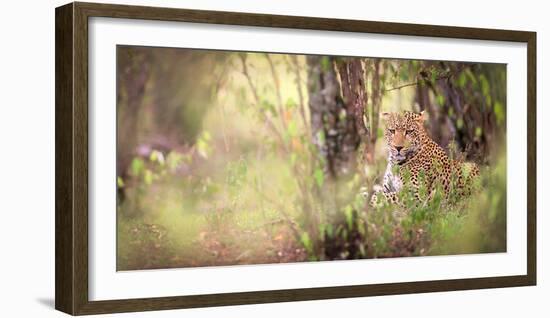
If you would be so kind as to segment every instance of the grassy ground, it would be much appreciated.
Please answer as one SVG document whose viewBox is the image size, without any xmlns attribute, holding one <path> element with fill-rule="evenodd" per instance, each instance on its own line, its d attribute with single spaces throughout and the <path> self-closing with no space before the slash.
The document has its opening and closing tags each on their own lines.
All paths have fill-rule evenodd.
<svg viewBox="0 0 550 318">
<path fill-rule="evenodd" d="M 493 169 L 483 168 L 480 188 L 486 191 L 478 191 L 466 199 L 446 199 L 437 194 L 432 200 L 418 205 L 405 190 L 401 198 L 405 206 L 385 205 L 365 210 L 366 201 L 360 190 L 360 185 L 350 181 L 348 185 L 355 195 L 346 205 L 325 215 L 316 234 L 311 234 L 305 225 L 300 211 L 292 174 L 279 167 L 277 160 L 263 161 L 261 167 L 244 166 L 245 159 L 229 164 L 216 175 L 225 180 L 218 183 L 207 177 L 181 178 L 171 176 L 164 180 L 160 179 L 145 188 L 136 203 L 132 197 L 119 207 L 118 224 L 118 270 L 157 268 L 288 262 L 319 260 L 368 258 L 498 252 L 506 251 L 506 225 L 505 166 L 502 161 Z M 300 232 L 296 236 L 295 227 Z"/>
</svg>

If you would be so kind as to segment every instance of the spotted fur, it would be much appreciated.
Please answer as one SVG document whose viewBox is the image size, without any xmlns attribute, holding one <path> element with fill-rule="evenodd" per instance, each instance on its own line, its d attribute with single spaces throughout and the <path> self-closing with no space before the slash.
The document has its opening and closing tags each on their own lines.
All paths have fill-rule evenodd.
<svg viewBox="0 0 550 318">
<path fill-rule="evenodd" d="M 467 195 L 471 190 L 473 179 L 479 175 L 479 168 L 473 163 L 466 163 L 456 160 L 451 160 L 440 146 L 429 137 L 423 125 L 425 118 L 424 112 L 416 113 L 406 111 L 402 113 L 383 113 L 382 116 L 386 123 L 384 134 L 385 141 L 388 149 L 388 162 L 384 177 L 382 186 L 375 187 L 375 193 L 371 199 L 371 205 L 377 205 L 379 194 L 383 194 L 386 199 L 394 204 L 398 202 L 397 195 L 403 187 L 403 174 L 406 168 L 409 173 L 411 186 L 417 200 L 422 201 L 419 192 L 422 174 L 428 194 L 432 194 L 437 181 L 448 196 L 451 191 L 458 191 L 460 195 Z"/>
</svg>

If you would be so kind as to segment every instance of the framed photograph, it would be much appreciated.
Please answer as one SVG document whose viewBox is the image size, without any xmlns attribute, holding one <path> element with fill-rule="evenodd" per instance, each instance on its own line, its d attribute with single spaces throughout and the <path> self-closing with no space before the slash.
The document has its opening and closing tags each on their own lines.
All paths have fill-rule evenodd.
<svg viewBox="0 0 550 318">
<path fill-rule="evenodd" d="M 83 3 L 71 3 L 56 9 L 56 309 L 75 315 L 199 307 L 536 285 L 536 33 L 532 32 L 317 18 Z"/>
</svg>

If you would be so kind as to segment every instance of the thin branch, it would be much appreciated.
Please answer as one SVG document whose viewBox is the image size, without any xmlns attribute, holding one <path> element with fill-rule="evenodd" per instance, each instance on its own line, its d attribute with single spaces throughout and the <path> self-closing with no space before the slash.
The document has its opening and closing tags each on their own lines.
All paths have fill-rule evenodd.
<svg viewBox="0 0 550 318">
<path fill-rule="evenodd" d="M 255 86 L 248 71 L 248 68 L 246 62 L 246 56 L 243 54 L 239 54 L 242 64 L 242 72 L 243 74 L 246 78 L 251 91 L 252 91 L 257 106 L 261 105 L 260 99 Z"/>
<path fill-rule="evenodd" d="M 306 108 L 304 100 L 304 98 L 302 90 L 302 81 L 300 73 L 300 69 L 298 61 L 296 55 L 290 55 L 290 59 L 293 66 L 292 68 L 295 74 L 295 80 L 297 88 L 299 99 L 300 109 L 300 113 L 307 135 L 310 135 L 310 128 L 308 122 L 306 118 Z"/>
<path fill-rule="evenodd" d="M 251 91 L 254 97 L 257 107 L 261 107 L 261 103 L 259 95 L 252 79 L 248 71 L 248 68 L 246 62 L 246 57 L 243 53 L 239 55 L 242 65 L 242 73 L 246 78 Z M 264 110 L 260 109 L 260 113 L 262 116 L 264 121 L 270 130 L 276 135 L 280 142 L 283 149 L 287 152 L 289 151 L 287 147 L 283 137 L 274 124 L 270 117 L 266 114 Z"/>
<path fill-rule="evenodd" d="M 429 80 L 422 79 L 417 81 L 401 85 L 387 89 L 382 92 L 387 92 L 411 86 L 413 86 L 426 83 L 430 83 L 433 81 Z M 476 64 L 468 64 L 470 65 L 465 65 L 461 67 L 453 72 L 448 72 L 435 78 L 435 81 L 443 79 L 448 79 L 452 77 L 457 74 L 461 73 L 466 67 L 470 67 Z"/>
<path fill-rule="evenodd" d="M 222 123 L 221 125 L 224 144 L 224 146 L 226 153 L 228 153 L 230 149 L 229 148 L 229 144 L 227 136 L 226 127 L 226 121 L 225 123 L 226 114 L 225 103 L 221 102 L 220 105 L 221 105 L 220 110 L 220 118 Z M 227 59 L 223 64 L 222 68 L 216 82 L 215 89 L 217 95 L 223 86 L 225 84 L 224 81 L 225 75 L 228 68 L 229 62 Z"/>
<path fill-rule="evenodd" d="M 284 115 L 283 105 L 281 92 L 280 85 L 280 81 L 274 65 L 273 61 L 268 53 L 266 53 L 265 56 L 269 64 L 272 77 L 274 82 L 277 101 L 278 111 L 281 122 L 282 128 L 286 130 L 286 123 Z"/>
<path fill-rule="evenodd" d="M 400 89 L 407 87 L 419 85 L 421 83 L 426 83 L 425 79 L 420 81 L 416 81 L 414 82 L 401 85 L 387 89 L 384 90 L 384 93 L 387 92 Z M 440 79 L 439 77 L 438 79 Z"/>
</svg>

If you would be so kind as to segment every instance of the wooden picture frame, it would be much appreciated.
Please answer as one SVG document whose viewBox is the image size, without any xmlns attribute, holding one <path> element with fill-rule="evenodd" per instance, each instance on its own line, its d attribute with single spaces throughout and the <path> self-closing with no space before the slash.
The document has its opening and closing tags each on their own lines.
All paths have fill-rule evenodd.
<svg viewBox="0 0 550 318">
<path fill-rule="evenodd" d="M 56 101 L 56 231 L 55 309 L 75 315 L 233 305 L 385 295 L 536 285 L 536 33 L 532 32 L 379 22 L 227 12 L 208 11 L 74 2 L 56 9 L 56 83 L 55 87 Z M 397 283 L 280 290 L 134 299 L 117 299 L 101 301 L 90 301 L 88 295 L 89 278 L 88 253 L 88 61 L 88 19 L 92 17 L 107 17 L 119 19 L 135 19 L 173 21 L 261 27 L 355 32 L 463 39 L 491 40 L 527 43 L 527 101 L 528 109 L 527 128 L 527 220 L 527 275 L 490 277 Z"/>
</svg>

